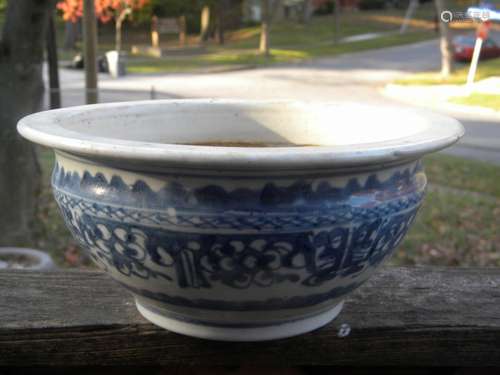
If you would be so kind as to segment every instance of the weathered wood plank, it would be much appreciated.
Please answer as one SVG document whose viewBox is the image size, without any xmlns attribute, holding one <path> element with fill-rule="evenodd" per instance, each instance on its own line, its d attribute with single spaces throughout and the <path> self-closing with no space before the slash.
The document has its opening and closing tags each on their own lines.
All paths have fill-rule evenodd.
<svg viewBox="0 0 500 375">
<path fill-rule="evenodd" d="M 139 315 L 130 296 L 103 273 L 83 271 L 66 271 L 42 274 L 26 272 L 0 272 L 0 364 L 49 365 L 139 364 L 146 365 L 191 364 L 205 365 L 268 364 L 293 366 L 314 364 L 384 366 L 390 365 L 449 366 L 469 366 L 500 365 L 500 269 L 451 269 L 427 268 L 385 268 L 350 298 L 340 316 L 326 327 L 315 332 L 291 339 L 260 343 L 224 343 L 194 339 L 174 334 L 151 325 Z M 351 333 L 346 337 L 339 337 L 338 332 L 342 323 L 351 326 Z"/>
</svg>

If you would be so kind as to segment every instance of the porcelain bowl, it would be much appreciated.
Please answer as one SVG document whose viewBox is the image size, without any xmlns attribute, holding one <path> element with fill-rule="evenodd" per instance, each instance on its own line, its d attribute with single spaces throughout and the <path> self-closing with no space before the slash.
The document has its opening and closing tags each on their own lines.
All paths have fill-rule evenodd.
<svg viewBox="0 0 500 375">
<path fill-rule="evenodd" d="M 424 196 L 426 178 L 419 159 L 425 154 L 452 145 L 463 133 L 463 127 L 453 119 L 414 110 L 343 103 L 277 102 L 213 100 L 169 100 L 91 105 L 37 113 L 19 121 L 18 131 L 29 140 L 55 149 L 56 159 L 52 180 L 54 194 L 68 228 L 97 265 L 132 293 L 141 314 L 155 324 L 179 333 L 210 339 L 244 341 L 275 339 L 307 332 L 328 323 L 340 312 L 346 296 L 365 282 L 392 253 L 408 231 Z"/>
</svg>

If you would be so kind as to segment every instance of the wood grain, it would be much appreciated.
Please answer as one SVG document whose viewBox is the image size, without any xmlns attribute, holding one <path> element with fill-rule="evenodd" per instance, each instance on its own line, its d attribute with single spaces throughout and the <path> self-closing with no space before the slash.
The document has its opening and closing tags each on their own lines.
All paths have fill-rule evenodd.
<svg viewBox="0 0 500 375">
<path fill-rule="evenodd" d="M 144 320 L 137 312 L 132 298 L 127 292 L 102 273 L 85 271 L 64 271 L 49 273 L 37 273 L 18 271 L 0 271 L 0 365 L 7 365 L 150 365 L 254 365 L 261 364 L 290 366 L 320 364 L 324 365 L 369 366 L 471 366 L 500 365 L 500 269 L 422 268 L 387 268 L 382 270 L 347 300 L 343 311 L 335 321 L 320 330 L 291 339 L 260 343 L 225 343 L 195 339 L 178 335 L 156 327 Z M 339 329 L 342 324 L 348 324 L 352 330 L 347 337 L 339 337 Z"/>
</svg>

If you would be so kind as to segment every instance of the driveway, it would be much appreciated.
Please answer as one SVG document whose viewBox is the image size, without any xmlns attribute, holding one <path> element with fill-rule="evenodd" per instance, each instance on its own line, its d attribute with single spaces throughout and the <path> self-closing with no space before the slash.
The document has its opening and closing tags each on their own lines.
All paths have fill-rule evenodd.
<svg viewBox="0 0 500 375">
<path fill-rule="evenodd" d="M 355 101 L 376 104 L 387 104 L 400 105 L 402 104 L 379 93 L 385 84 L 408 73 L 438 69 L 440 61 L 438 41 L 433 40 L 414 44 L 368 51 L 331 58 L 324 58 L 299 64 L 213 74 L 130 75 L 117 79 L 113 79 L 106 75 L 99 76 L 100 102 L 150 99 L 151 95 L 158 98 L 208 98 L 281 99 L 323 100 Z M 467 134 L 461 143 L 447 150 L 448 153 L 474 159 L 489 161 L 500 164 L 500 131 L 499 116 L 467 116 L 462 114 L 448 113 L 461 121 L 466 128 Z M 83 104 L 83 72 L 61 69 L 61 77 L 64 106 Z"/>
</svg>

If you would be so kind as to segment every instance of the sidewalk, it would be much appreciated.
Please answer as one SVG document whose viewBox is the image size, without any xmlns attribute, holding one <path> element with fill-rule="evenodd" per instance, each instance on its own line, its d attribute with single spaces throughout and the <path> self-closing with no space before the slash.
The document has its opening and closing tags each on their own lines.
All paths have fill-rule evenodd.
<svg viewBox="0 0 500 375">
<path fill-rule="evenodd" d="M 466 96 L 471 93 L 477 93 L 495 95 L 500 96 L 500 77 L 491 77 L 474 83 L 470 91 L 465 85 L 405 85 L 389 84 L 384 87 L 382 94 L 388 97 L 408 104 L 421 106 L 436 110 L 457 114 L 474 115 L 483 115 L 500 120 L 500 112 L 493 109 L 479 106 L 464 105 L 452 103 L 448 99 L 455 97 Z"/>
</svg>

